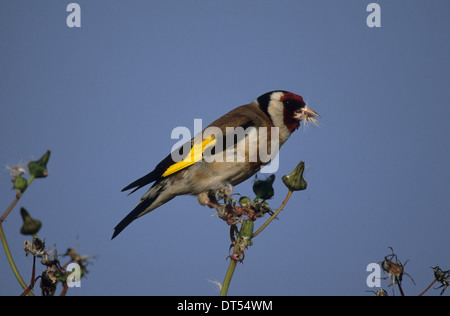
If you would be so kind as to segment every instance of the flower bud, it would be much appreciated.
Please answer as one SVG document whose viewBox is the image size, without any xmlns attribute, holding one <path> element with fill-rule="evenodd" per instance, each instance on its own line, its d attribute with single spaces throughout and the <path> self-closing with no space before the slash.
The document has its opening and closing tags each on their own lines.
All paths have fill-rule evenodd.
<svg viewBox="0 0 450 316">
<path fill-rule="evenodd" d="M 58 279 L 56 275 L 54 269 L 53 271 L 50 267 L 42 273 L 41 278 L 40 286 L 42 291 L 42 295 L 45 296 L 53 296 L 55 293 Z"/>
<path fill-rule="evenodd" d="M 42 178 L 47 177 L 48 173 L 47 166 L 48 161 L 49 161 L 51 151 L 50 153 L 49 149 L 40 159 L 36 161 L 32 161 L 28 164 L 28 168 L 30 172 L 31 176 L 35 177 L 36 178 Z"/>
<path fill-rule="evenodd" d="M 251 238 L 253 234 L 254 222 L 251 220 L 243 220 L 241 224 L 241 226 L 238 237 L 238 241 L 242 244 L 240 245 L 244 247 L 250 246 L 253 244 L 251 240 Z"/>
<path fill-rule="evenodd" d="M 282 177 L 282 180 L 289 190 L 293 191 L 297 191 L 304 190 L 307 188 L 307 182 L 305 181 L 303 177 L 304 167 L 304 163 L 302 160 L 291 173 L 290 175 L 286 175 Z"/>
<path fill-rule="evenodd" d="M 251 200 L 250 198 L 246 196 L 242 196 L 239 200 L 239 204 L 243 207 L 245 207 L 251 204 Z"/>
<path fill-rule="evenodd" d="M 35 235 L 40 229 L 42 225 L 40 221 L 33 218 L 30 215 L 25 208 L 21 208 L 20 212 L 23 220 L 23 225 L 20 230 L 21 234 L 26 235 Z"/>
<path fill-rule="evenodd" d="M 28 185 L 28 183 L 27 179 L 23 178 L 22 176 L 19 176 L 15 178 L 13 182 L 13 188 L 21 193 L 23 193 L 26 189 Z"/>
</svg>

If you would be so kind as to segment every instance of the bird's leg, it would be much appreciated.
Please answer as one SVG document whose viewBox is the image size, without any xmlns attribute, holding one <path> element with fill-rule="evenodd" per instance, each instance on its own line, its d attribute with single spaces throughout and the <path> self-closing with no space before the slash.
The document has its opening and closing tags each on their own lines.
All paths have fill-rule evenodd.
<svg viewBox="0 0 450 316">
<path fill-rule="evenodd" d="M 203 192 L 198 195 L 197 198 L 200 204 L 204 206 L 206 205 L 212 208 L 216 209 L 218 217 L 225 221 L 230 225 L 234 225 L 239 222 L 240 218 L 243 216 L 247 216 L 249 219 L 256 220 L 256 216 L 255 211 L 248 207 L 242 207 L 236 205 L 236 200 L 233 198 L 231 193 L 233 188 L 230 184 L 226 184 L 215 189 L 211 190 L 207 192 Z M 219 203 L 218 200 L 223 200 L 225 203 Z"/>
<path fill-rule="evenodd" d="M 207 205 L 208 206 L 211 208 L 216 208 L 222 206 L 218 202 L 214 195 L 213 195 L 208 192 L 203 192 L 199 194 L 198 194 L 197 198 L 200 204 L 203 206 Z"/>
<path fill-rule="evenodd" d="M 236 201 L 232 196 L 231 191 L 232 193 L 233 188 L 231 184 L 223 184 L 225 185 L 221 186 L 215 190 L 215 199 L 218 201 L 223 199 L 224 203 L 227 205 L 231 206 L 235 206 L 236 205 Z"/>
<path fill-rule="evenodd" d="M 218 217 L 222 218 L 226 217 L 228 213 L 228 209 L 227 205 L 219 203 L 216 198 L 215 191 L 211 191 L 207 192 L 203 192 L 198 195 L 197 198 L 199 202 L 202 206 L 208 206 L 208 207 L 216 209 Z"/>
</svg>

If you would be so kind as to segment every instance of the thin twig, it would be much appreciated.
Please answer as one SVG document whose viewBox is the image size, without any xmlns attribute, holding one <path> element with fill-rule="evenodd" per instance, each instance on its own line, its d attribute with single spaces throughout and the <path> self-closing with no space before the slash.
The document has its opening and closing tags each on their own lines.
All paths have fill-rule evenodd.
<svg viewBox="0 0 450 316">
<path fill-rule="evenodd" d="M 252 238 L 256 237 L 259 234 L 264 230 L 277 215 L 281 212 L 291 196 L 293 192 L 290 189 L 285 199 L 281 205 L 278 209 L 255 233 L 253 233 Z"/>
<path fill-rule="evenodd" d="M 36 281 L 35 278 L 35 270 L 36 256 L 33 256 L 33 264 L 32 273 L 31 280 L 30 285 L 31 283 L 31 290 L 34 286 Z"/>
<path fill-rule="evenodd" d="M 405 295 L 401 286 L 400 282 L 397 281 L 397 283 L 401 296 L 405 296 Z"/>
<path fill-rule="evenodd" d="M 432 283 L 420 294 L 417 296 L 422 296 L 435 284 L 437 280 L 435 278 Z"/>
<path fill-rule="evenodd" d="M 18 191 L 17 191 L 15 200 L 14 200 L 8 208 L 4 213 L 0 219 L 0 224 L 4 223 L 3 222 L 15 206 L 18 202 L 22 196 L 26 189 L 25 188 L 22 192 Z M 27 183 L 27 187 L 26 188 L 32 183 L 35 178 L 33 175 L 31 175 Z"/>
<path fill-rule="evenodd" d="M 28 295 L 33 296 L 35 295 L 31 292 L 32 288 L 31 283 L 30 286 L 19 296 L 24 296 Z M 40 277 L 41 279 L 41 276 L 38 276 L 34 281 L 35 284 Z"/>
<path fill-rule="evenodd" d="M 14 200 L 5 212 L 0 219 L 0 224 L 3 223 L 3 222 L 12 210 L 16 204 L 17 204 L 21 197 L 21 193 L 17 193 L 15 200 Z"/>
<path fill-rule="evenodd" d="M 32 274 L 30 283 L 29 287 L 19 296 L 25 296 L 33 289 L 36 282 L 38 278 L 35 278 L 35 268 L 36 256 L 33 256 L 33 261 Z"/>
<path fill-rule="evenodd" d="M 24 290 L 28 290 L 28 285 L 25 283 L 18 270 L 16 266 L 14 261 L 5 236 L 2 226 L 0 222 L 0 238 L 1 240 L 6 253 L 7 258 L 10 264 L 14 274 L 16 277 L 18 281 Z M 30 291 L 27 295 L 34 296 L 34 294 Z"/>
<path fill-rule="evenodd" d="M 61 291 L 60 296 L 66 296 L 68 290 L 68 286 L 66 282 L 62 282 L 63 288 L 62 293 Z"/>
</svg>

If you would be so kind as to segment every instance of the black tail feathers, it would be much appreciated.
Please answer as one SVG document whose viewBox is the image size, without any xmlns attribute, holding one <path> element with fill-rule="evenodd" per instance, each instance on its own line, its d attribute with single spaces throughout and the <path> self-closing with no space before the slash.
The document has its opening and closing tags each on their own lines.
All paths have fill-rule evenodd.
<svg viewBox="0 0 450 316">
<path fill-rule="evenodd" d="M 127 186 L 120 191 L 122 192 L 135 188 L 134 190 L 129 193 L 129 195 L 133 193 L 143 187 L 157 180 L 160 177 L 153 171 L 138 179 Z"/>
<path fill-rule="evenodd" d="M 132 222 L 146 209 L 153 203 L 156 198 L 149 198 L 145 200 L 144 200 L 135 207 L 114 229 L 114 232 L 111 239 L 113 239 L 121 232 Z"/>
</svg>

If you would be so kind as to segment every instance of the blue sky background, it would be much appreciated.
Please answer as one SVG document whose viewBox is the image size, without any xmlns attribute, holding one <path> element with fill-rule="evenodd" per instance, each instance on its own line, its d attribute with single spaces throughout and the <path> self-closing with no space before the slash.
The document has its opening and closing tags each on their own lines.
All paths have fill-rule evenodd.
<svg viewBox="0 0 450 316">
<path fill-rule="evenodd" d="M 278 207 L 287 192 L 280 178 L 291 171 L 301 159 L 306 161 L 308 189 L 294 195 L 281 215 L 255 241 L 247 251 L 244 264 L 239 264 L 230 287 L 229 295 L 368 295 L 366 265 L 383 260 L 391 245 L 403 262 L 410 258 L 405 270 L 415 279 L 416 286 L 405 276 L 405 294 L 417 295 L 433 280 L 431 265 L 450 269 L 449 241 L 450 135 L 450 2 L 445 0 L 421 1 L 380 1 L 382 28 L 369 28 L 366 24 L 368 1 L 111 1 L 80 1 L 82 28 L 67 28 L 67 1 L 2 1 L 0 7 L 0 185 L 1 208 L 6 209 L 15 197 L 6 167 L 38 158 L 50 148 L 49 178 L 34 181 L 3 226 L 17 264 L 25 280 L 30 278 L 32 259 L 24 256 L 19 209 L 22 205 L 44 223 L 39 235 L 61 252 L 79 242 L 79 253 L 97 255 L 81 288 L 70 289 L 69 295 L 219 295 L 219 290 L 211 281 L 222 282 L 228 265 L 228 226 L 190 196 L 177 198 L 130 225 L 121 235 L 111 242 L 113 227 L 134 207 L 144 190 L 129 196 L 119 191 L 127 184 L 150 171 L 172 148 L 171 130 L 180 125 L 193 129 L 194 118 L 202 118 L 205 125 L 237 106 L 247 103 L 269 90 L 282 89 L 301 94 L 322 117 L 320 127 L 299 129 L 281 150 L 272 207 Z M 0 295 L 16 295 L 22 292 L 1 249 L 0 256 Z M 249 179 L 234 190 L 249 195 L 252 183 Z"/>
</svg>

